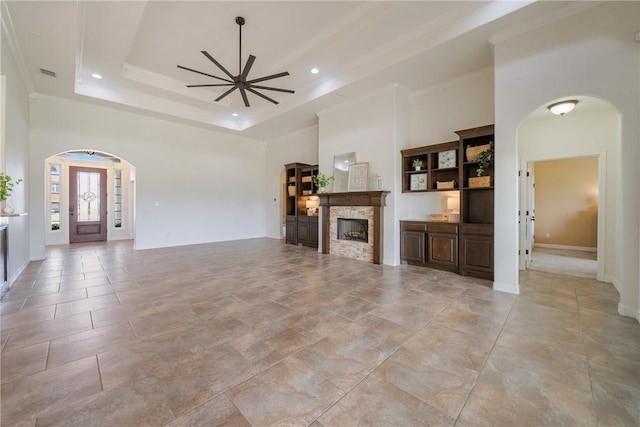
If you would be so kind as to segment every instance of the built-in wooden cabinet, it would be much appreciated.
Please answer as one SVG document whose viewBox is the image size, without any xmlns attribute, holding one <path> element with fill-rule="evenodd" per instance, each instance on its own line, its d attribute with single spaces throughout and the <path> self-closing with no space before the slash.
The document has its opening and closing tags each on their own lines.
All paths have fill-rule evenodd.
<svg viewBox="0 0 640 427">
<path fill-rule="evenodd" d="M 471 152 L 479 150 L 481 146 L 494 147 L 494 125 L 456 131 L 459 141 L 402 150 L 402 187 L 404 193 L 458 190 L 460 197 L 460 223 L 437 223 L 426 221 L 401 221 L 401 260 L 413 264 L 427 266 L 492 280 L 494 269 L 493 251 L 494 247 L 494 167 L 485 168 L 484 175 L 488 185 L 482 187 L 470 182 L 470 178 L 476 177 L 479 166 Z M 416 159 L 421 160 L 427 170 L 414 171 L 413 163 Z M 441 185 L 453 180 L 454 184 L 452 188 Z M 424 186 L 416 176 L 420 176 L 426 180 Z M 455 166 L 452 166 L 451 156 L 455 156 Z"/>
<path fill-rule="evenodd" d="M 318 221 L 317 216 L 307 216 L 307 201 L 312 197 L 317 196 L 317 189 L 313 183 L 312 177 L 318 174 L 318 166 L 300 163 L 292 163 L 285 165 L 286 173 L 286 200 L 285 204 L 286 212 L 286 221 L 285 240 L 287 244 L 301 245 L 318 248 Z"/>
<path fill-rule="evenodd" d="M 421 221 L 400 221 L 401 237 L 401 260 L 410 264 L 424 266 L 449 271 L 457 272 L 458 264 L 458 223 L 452 223 Z"/>
<path fill-rule="evenodd" d="M 494 147 L 495 143 L 494 125 L 456 131 L 460 138 L 460 153 L 464 153 L 460 167 L 460 178 L 462 185 L 460 196 L 461 227 L 459 256 L 460 260 L 459 274 L 493 280 L 494 268 L 494 186 L 495 176 L 493 167 L 486 169 L 484 174 L 489 182 L 489 186 L 477 187 L 470 185 L 469 179 L 477 176 L 478 165 L 471 156 L 467 156 L 469 147 L 488 146 Z"/>
</svg>

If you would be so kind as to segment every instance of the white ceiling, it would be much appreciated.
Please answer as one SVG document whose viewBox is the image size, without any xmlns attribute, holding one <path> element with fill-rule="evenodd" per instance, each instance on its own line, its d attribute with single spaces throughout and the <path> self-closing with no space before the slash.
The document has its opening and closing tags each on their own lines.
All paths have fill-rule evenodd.
<svg viewBox="0 0 640 427">
<path fill-rule="evenodd" d="M 592 6 L 596 2 L 469 1 L 167 1 L 9 1 L 3 4 L 3 21 L 10 43 L 19 53 L 18 61 L 31 92 L 94 102 L 183 122 L 205 126 L 267 141 L 315 123 L 317 112 L 392 83 L 399 83 L 414 92 L 493 66 L 493 57 L 490 40 L 504 39 Z M 220 83 L 211 78 L 179 69 L 177 64 L 222 77 L 227 77 L 199 51 L 206 50 L 234 75 L 238 73 L 239 60 L 237 15 L 247 19 L 242 31 L 242 65 L 250 53 L 257 57 L 248 77 L 253 78 L 288 71 L 291 75 L 267 81 L 263 85 L 295 90 L 295 94 L 262 91 L 279 102 L 277 106 L 252 94 L 248 94 L 251 107 L 246 108 L 237 90 L 219 102 L 214 101 L 226 88 L 186 88 L 187 84 Z M 56 72 L 56 78 L 41 74 L 41 68 Z M 310 74 L 312 67 L 319 67 L 320 73 Z M 94 73 L 102 74 L 101 81 L 90 76 Z"/>
</svg>

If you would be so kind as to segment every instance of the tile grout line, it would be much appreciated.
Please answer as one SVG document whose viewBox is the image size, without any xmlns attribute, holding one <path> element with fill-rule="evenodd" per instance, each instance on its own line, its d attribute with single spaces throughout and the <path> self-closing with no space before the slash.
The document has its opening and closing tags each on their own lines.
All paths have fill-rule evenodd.
<svg viewBox="0 0 640 427">
<path fill-rule="evenodd" d="M 311 422 L 311 424 L 317 420 L 320 424 L 319 418 L 320 418 L 334 407 L 342 400 L 348 396 L 352 391 L 390 358 L 405 344 L 416 335 L 419 331 L 411 331 L 411 335 L 406 339 L 393 351 L 383 360 L 365 374 L 363 378 L 346 391 L 344 391 L 344 395 L 331 404 L 330 406 Z M 340 390 L 343 390 L 335 384 L 328 378 L 314 370 L 313 368 L 309 367 L 313 372 L 320 376 Z M 370 314 L 383 320 L 391 322 L 404 328 L 405 327 L 387 319 L 382 318 L 374 314 Z M 428 403 L 424 402 L 411 394 L 401 389 L 400 390 L 417 399 L 431 407 Z M 433 319 L 432 317 L 427 323 L 422 329 L 424 329 Z M 395 384 L 389 383 L 390 385 L 399 389 Z M 438 408 L 433 408 L 438 411 Z"/>
<path fill-rule="evenodd" d="M 487 363 L 493 352 L 496 345 L 504 330 L 504 328 L 518 300 L 519 294 L 514 300 L 508 314 L 503 322 L 499 332 L 494 341 L 476 377 L 473 382 L 472 386 L 467 394 L 463 404 L 454 420 L 453 427 L 459 422 L 460 416 L 463 412 L 473 391 L 474 390 L 478 380 L 482 374 L 485 368 Z"/>
<path fill-rule="evenodd" d="M 104 388 L 101 370 L 99 361 L 98 354 L 95 355 L 96 360 L 96 364 L 99 380 L 100 384 L 101 392 L 104 392 Z"/>
</svg>

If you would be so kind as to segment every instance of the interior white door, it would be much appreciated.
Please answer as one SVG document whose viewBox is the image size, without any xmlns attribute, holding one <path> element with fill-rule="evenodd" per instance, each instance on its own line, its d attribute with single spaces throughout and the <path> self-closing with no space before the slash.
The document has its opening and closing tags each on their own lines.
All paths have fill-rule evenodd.
<svg viewBox="0 0 640 427">
<path fill-rule="evenodd" d="M 525 268 L 529 268 L 532 262 L 532 254 L 535 241 L 535 189 L 534 166 L 532 162 L 528 162 L 527 167 L 525 180 L 526 190 L 526 200 L 525 223 Z"/>
</svg>

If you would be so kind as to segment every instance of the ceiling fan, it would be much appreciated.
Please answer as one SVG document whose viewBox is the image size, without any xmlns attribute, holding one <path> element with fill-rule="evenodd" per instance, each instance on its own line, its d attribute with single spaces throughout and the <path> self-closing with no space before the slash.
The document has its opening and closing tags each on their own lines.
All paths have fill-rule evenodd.
<svg viewBox="0 0 640 427">
<path fill-rule="evenodd" d="M 228 78 L 219 77 L 179 65 L 176 66 L 179 68 L 226 82 L 217 84 L 203 84 L 185 85 L 188 87 L 225 87 L 232 86 L 214 101 L 219 101 L 227 96 L 237 89 L 240 91 L 245 107 L 250 107 L 249 101 L 247 95 L 247 91 L 275 104 L 279 104 L 277 101 L 257 91 L 256 89 L 290 93 L 295 93 L 295 91 L 286 89 L 264 86 L 255 84 L 265 81 L 289 75 L 288 71 L 254 79 L 246 80 L 256 58 L 254 55 L 250 55 L 243 70 L 242 65 L 242 27 L 245 23 L 244 17 L 236 17 L 235 20 L 239 27 L 239 70 L 238 75 L 234 76 L 223 66 L 206 51 L 200 51 L 206 57 L 228 76 Z"/>
</svg>

